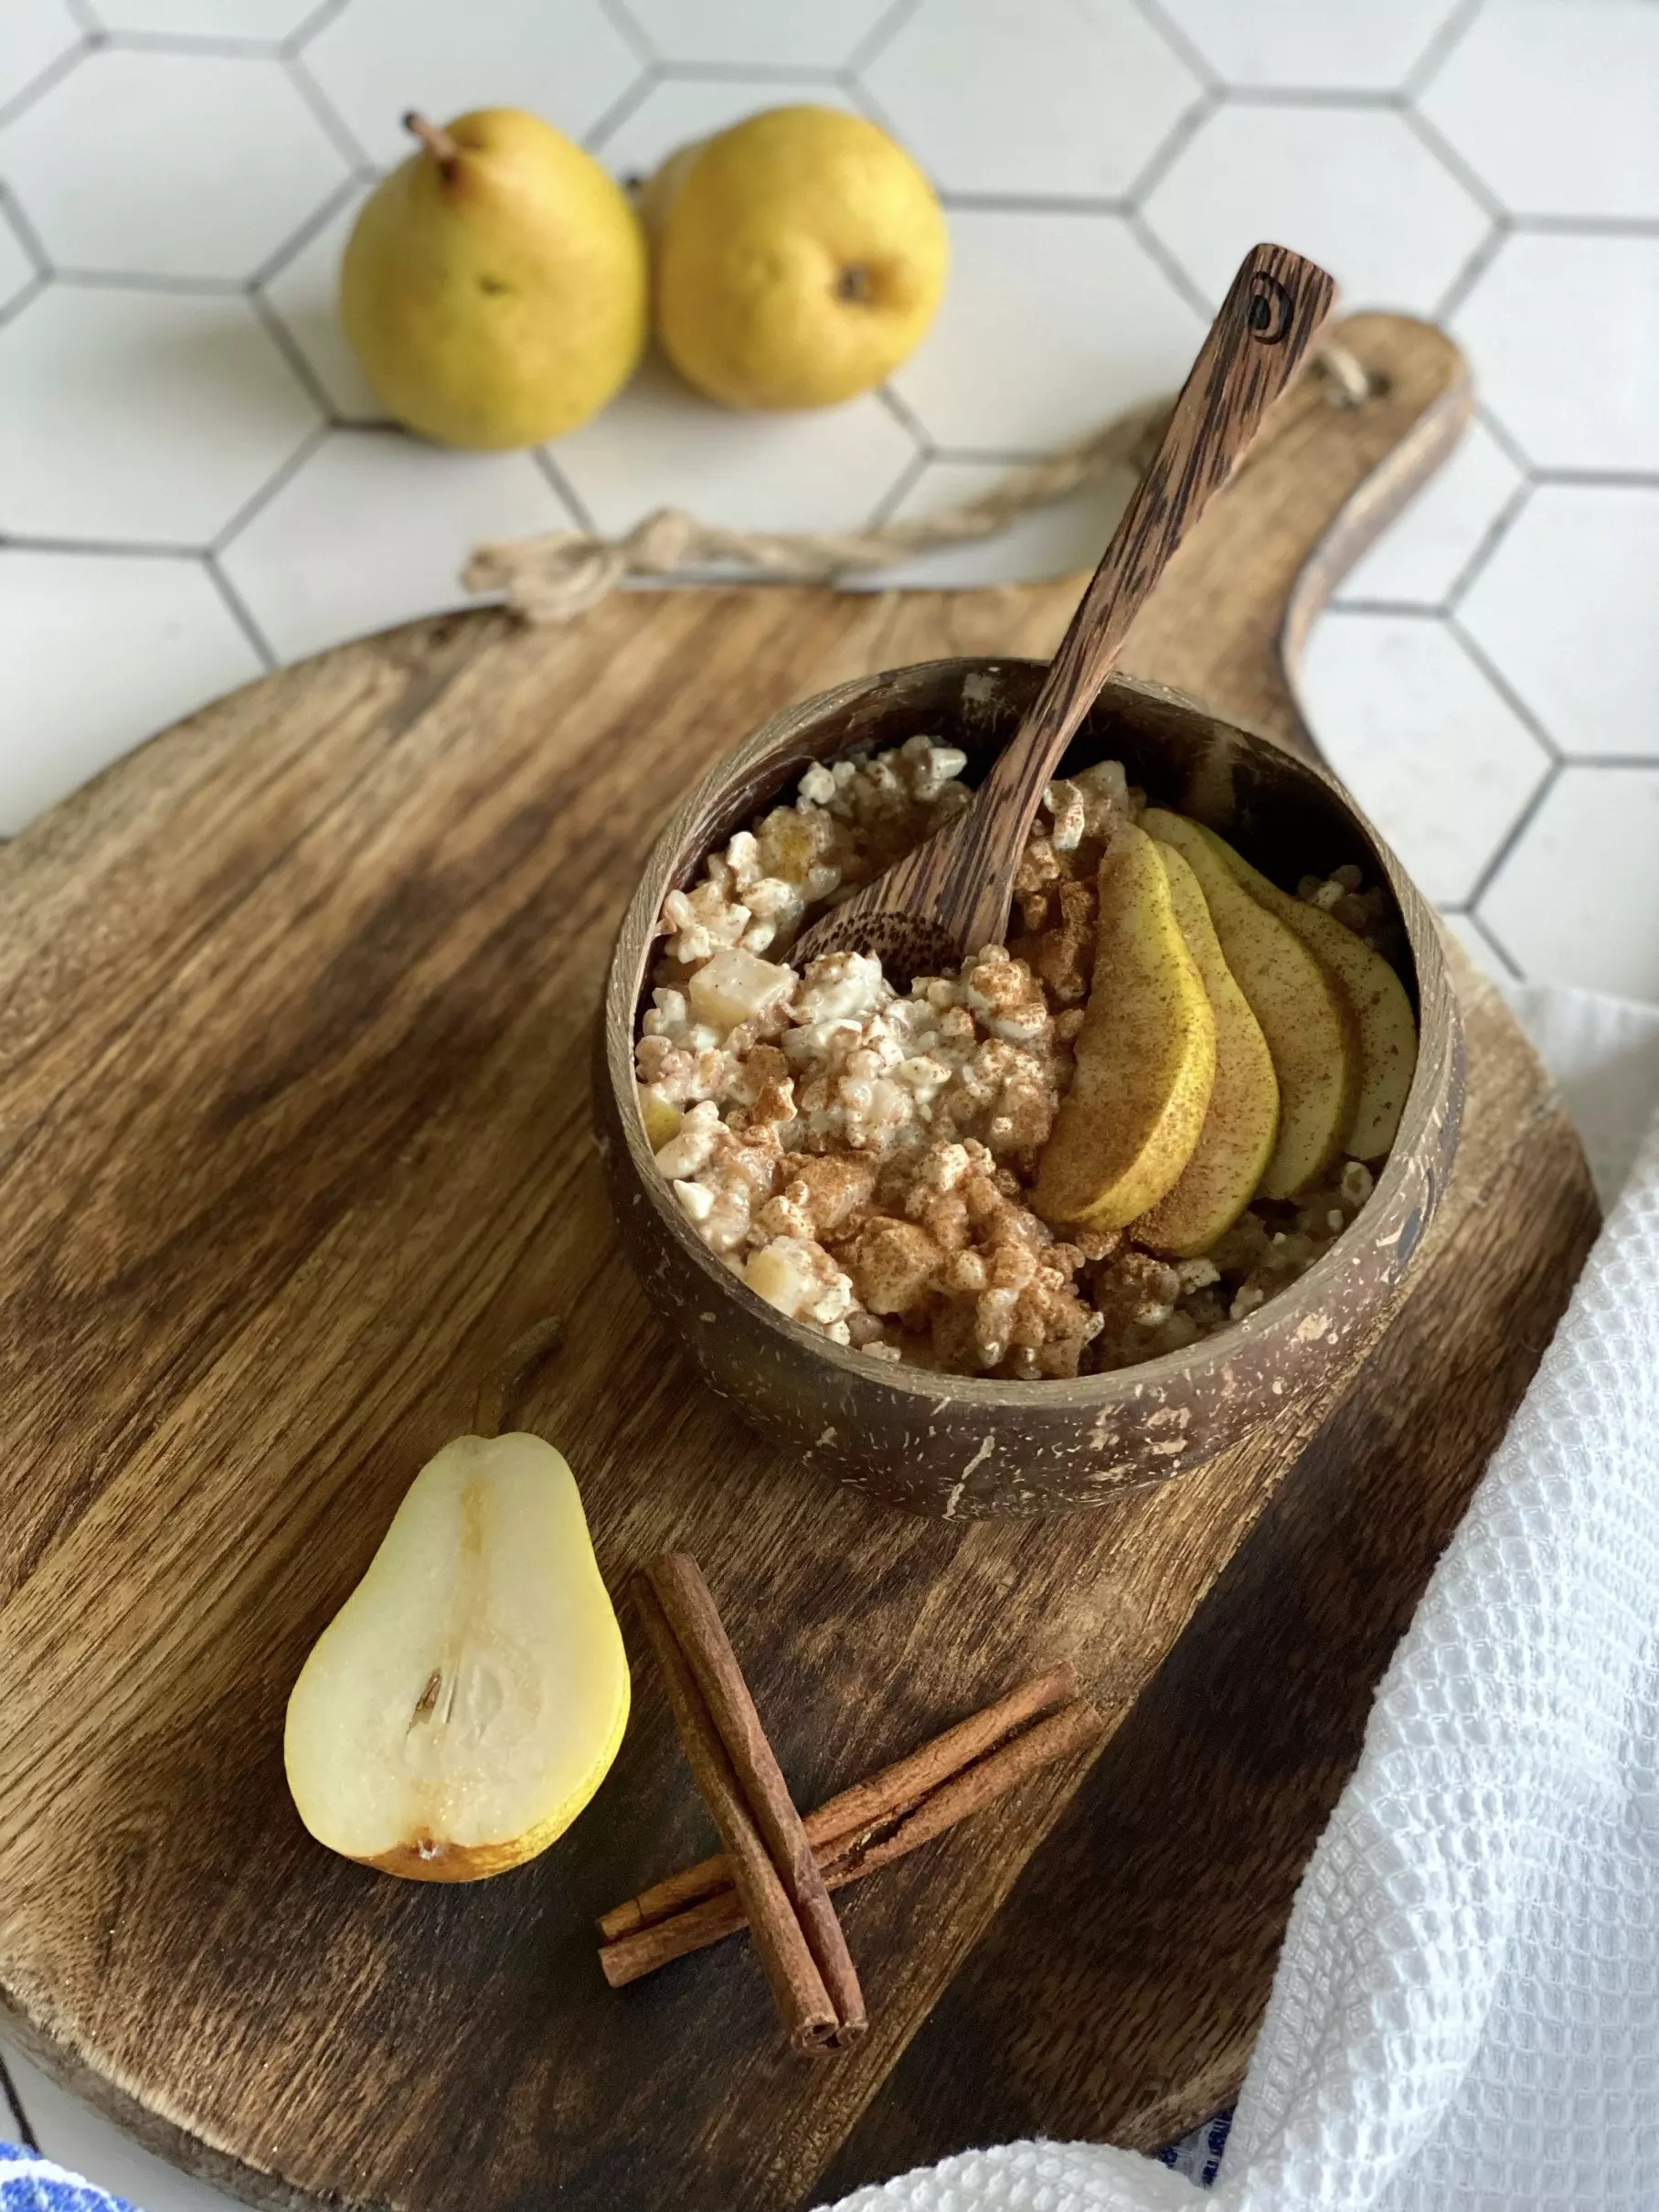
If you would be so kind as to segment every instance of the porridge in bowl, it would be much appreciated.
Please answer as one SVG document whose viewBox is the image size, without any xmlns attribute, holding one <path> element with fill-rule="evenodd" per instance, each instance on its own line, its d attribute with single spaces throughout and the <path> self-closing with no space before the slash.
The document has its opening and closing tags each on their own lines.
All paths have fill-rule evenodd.
<svg viewBox="0 0 1659 2212">
<path fill-rule="evenodd" d="M 1389 965 L 1392 902 L 1349 867 L 1286 895 L 1198 824 L 1152 808 L 1110 760 L 1051 785 L 1022 859 L 1007 942 L 896 992 L 873 957 L 837 952 L 796 970 L 789 949 L 806 924 L 923 839 L 968 803 L 962 751 L 923 735 L 885 752 L 809 767 L 793 799 L 732 837 L 691 888 L 669 893 L 661 914 L 663 946 L 635 1052 L 640 1107 L 657 1165 L 685 1217 L 710 1250 L 775 1309 L 873 1358 L 952 1373 L 1033 1380 L 1108 1371 L 1191 1345 L 1242 1318 L 1306 1271 L 1365 1205 L 1409 1080 L 1409 1004 Z M 1067 1216 L 1062 1156 L 1090 1165 L 1113 1124 L 1124 1035 L 1115 946 L 1135 952 L 1161 926 L 1203 1037 L 1186 1092 L 1191 1132 L 1175 1142 L 1160 1187 L 1132 1177 Z M 1321 1062 L 1296 989 L 1319 994 L 1313 1013 L 1341 1029 Z M 1143 917 L 1124 888 L 1137 867 L 1158 912 Z"/>
</svg>

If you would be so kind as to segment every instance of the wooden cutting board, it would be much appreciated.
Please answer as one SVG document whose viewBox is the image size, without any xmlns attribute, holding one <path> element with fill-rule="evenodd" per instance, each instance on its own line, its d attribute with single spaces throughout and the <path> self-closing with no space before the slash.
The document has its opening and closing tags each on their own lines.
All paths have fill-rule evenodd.
<svg viewBox="0 0 1659 2212">
<path fill-rule="evenodd" d="M 1198 2116 L 1238 2080 L 1297 1871 L 1356 1748 L 1366 1693 L 1557 1316 L 1595 1225 L 1593 1202 L 1569 1129 L 1494 994 L 1466 977 L 1470 1096 L 1454 1179 L 1402 1306 L 1345 1402 L 1298 1404 L 1200 1476 L 1070 1519 L 959 1526 L 888 1515 L 779 1463 L 703 1391 L 620 1262 L 587 1130 L 589 1037 L 611 933 L 651 835 L 684 784 L 778 705 L 857 672 L 941 653 L 1048 651 L 1076 599 L 1074 580 L 956 595 L 697 589 L 616 599 L 566 633 L 523 633 L 488 613 L 420 623 L 271 677 L 152 742 L 0 853 L 0 2002 L 41 2061 L 180 2163 L 271 2206 L 654 2207 L 746 2212 L 1017 2126 L 1150 2138 Z M 300 1831 L 281 1778 L 281 1712 L 303 1654 L 361 1572 L 416 1466 L 467 1422 L 477 1377 L 521 1327 L 562 1314 L 567 1344 L 524 1412 L 577 1468 L 608 1579 L 669 1543 L 703 1560 L 798 1798 L 811 1803 L 1058 1655 L 1071 1655 L 1118 1728 L 1091 1777 L 1058 1772 L 843 1900 L 875 2027 L 855 2055 L 814 2068 L 784 2054 L 749 1948 L 732 1943 L 615 1995 L 593 1962 L 592 1916 L 707 1846 L 709 1835 L 633 1632 L 637 1712 L 613 1775 L 569 1836 L 533 1866 L 476 1888 L 410 1887 L 331 1860 Z M 1439 458 L 1467 407 L 1455 352 L 1420 324 L 1367 316 L 1343 333 L 1384 388 L 1350 411 L 1307 385 L 1173 569 L 1125 661 L 1298 742 L 1282 657 L 1359 541 Z"/>
</svg>

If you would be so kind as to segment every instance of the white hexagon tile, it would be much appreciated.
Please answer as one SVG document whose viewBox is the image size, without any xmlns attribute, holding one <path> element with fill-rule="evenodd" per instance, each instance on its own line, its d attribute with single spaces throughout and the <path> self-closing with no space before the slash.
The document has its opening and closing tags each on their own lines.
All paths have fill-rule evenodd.
<svg viewBox="0 0 1659 2212">
<path fill-rule="evenodd" d="M 1420 97 L 1420 110 L 1512 215 L 1535 217 L 1659 218 L 1659 13 L 1648 0 L 1596 0 L 1587 36 L 1584 11 L 1552 0 L 1505 0 L 1474 18 Z M 1378 19 L 1396 11 L 1367 9 Z"/>
<path fill-rule="evenodd" d="M 1515 231 L 1505 237 L 1450 322 L 1452 334 L 1468 352 L 1487 416 L 1536 470 L 1659 473 L 1659 226 L 1623 233 Z"/>
<path fill-rule="evenodd" d="M 281 61 L 262 57 L 109 48 L 97 50 L 36 100 L 0 138 L 6 176 L 57 270 L 143 276 L 241 280 L 256 271 L 350 175 L 349 165 Z"/>
<path fill-rule="evenodd" d="M 897 485 L 919 455 L 913 435 L 877 395 L 867 395 L 823 410 L 744 418 L 690 394 L 665 366 L 653 357 L 611 407 L 560 440 L 550 450 L 554 463 L 593 526 L 609 535 L 624 531 L 655 505 L 677 505 L 743 529 L 791 530 L 858 527 Z"/>
<path fill-rule="evenodd" d="M 322 426 L 317 407 L 248 301 L 240 296 L 59 283 L 48 284 L 0 329 L 0 533 L 8 537 L 189 548 L 211 543 Z"/>
<path fill-rule="evenodd" d="M 1199 80 L 1132 0 L 921 0 L 861 75 L 892 127 L 942 188 L 952 193 L 1121 198 L 1201 93 Z"/>
<path fill-rule="evenodd" d="M 1569 759 L 1642 759 L 1659 762 L 1659 622 L 1655 618 L 1655 584 L 1659 580 L 1659 484 L 1547 484 L 1538 486 L 1465 596 L 1460 610 L 1461 622 L 1515 694 L 1526 700 L 1553 744 Z"/>
<path fill-rule="evenodd" d="M 1406 115 L 1389 107 L 1224 103 L 1206 119 L 1145 197 L 1145 221 L 1212 304 L 1218 304 L 1242 254 L 1260 238 L 1291 242 L 1337 275 L 1345 306 L 1401 308 L 1430 315 L 1492 231 L 1493 217 L 1416 132 Z"/>
<path fill-rule="evenodd" d="M 1204 335 L 1205 319 L 1122 217 L 1080 211 L 970 207 L 952 213 L 952 278 L 935 326 L 891 383 L 936 447 L 970 452 L 1038 454 L 1083 436 L 1112 416 L 1178 384 Z"/>
<path fill-rule="evenodd" d="M 1435 41 L 1461 13 L 1456 0 L 1390 0 L 1388 5 L 1333 5 L 1333 0 L 1161 0 L 1164 15 L 1184 33 L 1222 85 L 1233 90 L 1315 90 L 1351 94 L 1389 91 L 1400 88 L 1430 54 Z"/>
<path fill-rule="evenodd" d="M 574 519 L 533 455 L 522 452 L 465 456 L 424 444 L 414 448 L 395 430 L 337 429 L 330 431 L 239 531 L 222 556 L 223 570 L 278 659 L 292 660 L 458 602 L 452 548 L 484 539 L 518 537 L 571 526 Z"/>
<path fill-rule="evenodd" d="M 131 740 L 133 727 L 161 728 L 261 673 L 261 658 L 205 564 L 187 556 L 118 555 L 0 549 L 0 661 L 5 662 L 7 707 L 28 730 L 29 747 L 8 756 L 0 798 L 0 837 L 13 834 L 51 800 L 95 772 Z M 96 604 L 101 681 L 90 693 L 81 666 L 88 644 L 82 602 Z"/>
</svg>

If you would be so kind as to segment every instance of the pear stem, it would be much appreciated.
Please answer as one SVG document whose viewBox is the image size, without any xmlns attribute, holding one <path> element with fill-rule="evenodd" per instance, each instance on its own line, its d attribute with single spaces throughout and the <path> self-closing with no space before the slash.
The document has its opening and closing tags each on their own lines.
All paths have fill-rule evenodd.
<svg viewBox="0 0 1659 2212">
<path fill-rule="evenodd" d="M 500 1434 L 515 1397 L 537 1366 L 562 1345 L 563 1326 L 557 1319 L 548 1318 L 534 1324 L 513 1342 L 480 1385 L 475 1404 L 473 1433 L 487 1439 Z"/>
<path fill-rule="evenodd" d="M 462 151 L 460 144 L 447 130 L 434 123 L 416 111 L 409 111 L 401 117 L 404 127 L 416 136 L 433 157 L 442 174 L 447 177 L 459 161 Z"/>
</svg>

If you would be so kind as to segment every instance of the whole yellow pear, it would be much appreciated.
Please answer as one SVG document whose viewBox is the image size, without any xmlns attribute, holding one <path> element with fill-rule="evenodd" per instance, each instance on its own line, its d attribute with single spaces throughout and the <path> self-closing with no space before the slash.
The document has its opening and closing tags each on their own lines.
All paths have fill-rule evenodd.
<svg viewBox="0 0 1659 2212">
<path fill-rule="evenodd" d="M 509 108 L 471 112 L 442 129 L 409 117 L 422 147 L 381 183 L 361 209 L 342 261 L 340 305 L 343 326 L 378 397 L 398 420 L 440 443 L 475 450 L 526 446 L 570 430 L 598 410 L 631 375 L 645 345 L 649 269 L 642 223 L 620 188 L 589 154 L 537 117 Z"/>
<path fill-rule="evenodd" d="M 837 111 L 803 105 L 767 111 L 671 156 L 647 186 L 642 207 L 654 241 L 654 330 L 665 352 L 687 380 L 708 397 L 737 409 L 803 409 L 842 401 L 877 384 L 912 352 L 934 319 L 950 259 L 944 218 L 926 177 L 899 145 L 867 120 Z"/>
</svg>

